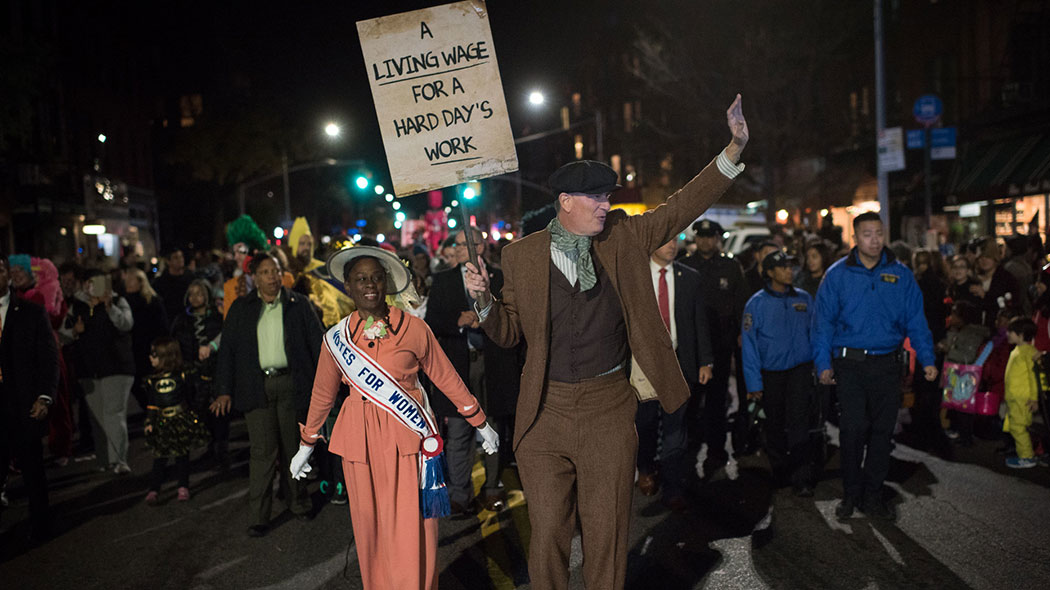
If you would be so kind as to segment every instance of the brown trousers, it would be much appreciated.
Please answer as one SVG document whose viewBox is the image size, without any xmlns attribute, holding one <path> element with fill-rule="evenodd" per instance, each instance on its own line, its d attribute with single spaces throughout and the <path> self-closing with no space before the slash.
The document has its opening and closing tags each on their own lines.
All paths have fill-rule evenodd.
<svg viewBox="0 0 1050 590">
<path fill-rule="evenodd" d="M 537 590 L 563 590 L 568 588 L 570 548 L 578 515 L 581 526 L 584 555 L 583 571 L 586 588 L 597 590 L 616 590 L 624 587 L 637 441 L 634 419 L 637 408 L 636 398 L 623 370 L 613 374 L 584 381 L 576 384 L 553 382 L 547 384 L 543 405 L 534 424 L 520 442 L 516 455 L 528 506 L 531 529 L 529 564 L 531 587 Z"/>
</svg>

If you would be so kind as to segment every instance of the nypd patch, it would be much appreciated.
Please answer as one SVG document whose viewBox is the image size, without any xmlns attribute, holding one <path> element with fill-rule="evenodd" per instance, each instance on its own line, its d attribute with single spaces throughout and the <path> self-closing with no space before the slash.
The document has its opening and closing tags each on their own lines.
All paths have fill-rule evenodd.
<svg viewBox="0 0 1050 590">
<path fill-rule="evenodd" d="M 806 303 L 803 302 L 793 303 L 793 307 L 796 311 L 801 312 L 806 312 L 808 307 Z"/>
<path fill-rule="evenodd" d="M 750 331 L 753 325 L 753 319 L 752 314 L 746 312 L 743 316 L 743 320 L 742 327 L 743 331 Z"/>
<path fill-rule="evenodd" d="M 897 275 L 886 273 L 881 273 L 881 281 L 889 283 L 897 283 L 900 277 Z"/>
</svg>

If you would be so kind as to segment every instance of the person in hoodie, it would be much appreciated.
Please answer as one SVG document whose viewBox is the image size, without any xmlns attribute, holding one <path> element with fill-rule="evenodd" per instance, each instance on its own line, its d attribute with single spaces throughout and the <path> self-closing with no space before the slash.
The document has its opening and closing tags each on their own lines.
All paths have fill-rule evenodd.
<svg viewBox="0 0 1050 590">
<path fill-rule="evenodd" d="M 810 435 L 812 417 L 817 414 L 813 375 L 812 350 L 809 344 L 813 309 L 811 296 L 805 291 L 792 286 L 792 265 L 795 260 L 780 249 L 764 257 L 762 265 L 766 286 L 751 297 L 745 308 L 742 323 L 742 352 L 743 366 L 749 399 L 761 400 L 766 416 L 766 449 L 777 485 L 791 483 L 797 496 L 812 497 L 816 476 L 815 468 L 817 456 Z"/>
<path fill-rule="evenodd" d="M 223 317 L 212 299 L 211 285 L 203 279 L 196 279 L 190 285 L 185 295 L 183 312 L 176 316 L 172 322 L 171 335 L 178 342 L 181 355 L 187 367 L 193 368 L 192 374 L 199 404 L 192 408 L 206 423 L 211 433 L 209 448 L 212 457 L 224 471 L 230 464 L 228 449 L 230 414 L 217 415 L 207 409 L 215 400 L 212 385 L 221 337 Z"/>
<path fill-rule="evenodd" d="M 838 519 L 850 518 L 858 506 L 866 515 L 895 521 L 895 509 L 884 501 L 881 488 L 888 472 L 893 430 L 896 423 L 901 395 L 902 355 L 898 354 L 905 337 L 909 339 L 928 381 L 936 379 L 938 372 L 931 333 L 924 314 L 922 293 L 912 273 L 885 245 L 884 226 L 878 214 L 869 211 L 856 217 L 853 222 L 856 245 L 847 256 L 830 267 L 818 291 L 811 339 L 814 361 L 821 383 L 826 385 L 836 383 L 841 411 L 840 442 L 844 496 L 836 511 Z"/>
</svg>

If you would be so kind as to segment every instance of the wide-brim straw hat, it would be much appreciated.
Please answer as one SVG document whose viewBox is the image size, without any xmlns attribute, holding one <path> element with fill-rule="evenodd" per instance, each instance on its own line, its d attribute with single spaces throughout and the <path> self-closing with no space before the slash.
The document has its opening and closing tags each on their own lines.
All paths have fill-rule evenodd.
<svg viewBox="0 0 1050 590">
<path fill-rule="evenodd" d="M 402 292 L 408 287 L 411 281 L 409 270 L 395 254 L 381 248 L 369 246 L 352 246 L 335 252 L 328 259 L 326 267 L 330 276 L 340 281 L 344 281 L 344 270 L 347 264 L 363 256 L 369 256 L 378 259 L 385 269 L 387 274 L 386 294 L 392 295 Z"/>
</svg>

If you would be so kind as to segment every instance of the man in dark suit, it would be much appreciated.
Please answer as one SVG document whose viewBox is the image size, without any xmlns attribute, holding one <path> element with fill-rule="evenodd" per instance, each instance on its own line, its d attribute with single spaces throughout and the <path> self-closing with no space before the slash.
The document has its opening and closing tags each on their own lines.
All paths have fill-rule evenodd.
<svg viewBox="0 0 1050 590">
<path fill-rule="evenodd" d="M 261 537 L 269 532 L 272 501 L 272 484 L 278 459 L 283 466 L 280 472 L 280 484 L 291 511 L 301 520 L 310 520 L 313 516 L 310 500 L 306 493 L 305 483 L 292 479 L 287 464 L 298 450 L 300 437 L 298 423 L 305 422 L 324 331 L 308 298 L 283 286 L 280 262 L 270 254 L 264 253 L 252 258 L 249 267 L 256 289 L 234 301 L 225 320 L 213 388 L 217 394 L 212 410 L 223 416 L 232 406 L 244 413 L 250 441 L 249 476 L 249 504 L 252 522 L 248 530 L 248 536 Z"/>
<path fill-rule="evenodd" d="M 0 256 L 0 468 L 5 476 L 10 459 L 18 458 L 27 492 L 31 525 L 30 539 L 40 542 L 50 536 L 50 514 L 41 438 L 46 432 L 46 420 L 49 408 L 56 394 L 59 376 L 57 346 L 46 312 L 42 307 L 19 298 L 9 289 L 9 269 L 6 257 Z"/>
<path fill-rule="evenodd" d="M 520 367 L 517 361 L 518 347 L 502 350 L 479 328 L 479 321 L 465 287 L 463 265 L 469 258 L 465 232 L 454 235 L 457 267 L 434 274 L 425 319 L 461 378 L 486 410 L 488 422 L 500 434 L 501 442 L 509 442 L 511 421 L 517 401 Z M 433 395 L 430 402 L 438 416 L 446 418 L 445 451 L 449 469 L 447 482 L 453 514 L 472 513 L 477 507 L 473 501 L 473 488 L 471 477 L 475 455 L 475 429 L 463 419 L 444 395 Z M 502 509 L 505 503 L 505 496 L 500 488 L 500 475 L 510 453 L 508 444 L 503 451 L 483 457 L 486 479 L 482 489 L 481 507 L 495 511 Z M 494 292 L 501 293 L 503 278 L 501 272 L 493 267 L 489 274 Z M 477 256 L 484 255 L 485 243 L 480 230 L 472 228 Z"/>
<path fill-rule="evenodd" d="M 712 378 L 714 361 L 699 273 L 679 262 L 674 262 L 678 250 L 677 237 L 653 252 L 650 264 L 658 306 L 664 325 L 669 332 L 684 377 L 692 392 Z M 639 441 L 637 464 L 639 473 L 638 488 L 649 497 L 657 492 L 661 479 L 664 485 L 663 503 L 676 512 L 688 507 L 682 490 L 686 472 L 687 430 L 685 422 L 687 404 L 672 412 L 665 411 L 653 400 L 639 405 L 636 420 Z M 631 382 L 638 388 L 649 387 L 648 381 L 633 362 Z M 658 427 L 662 422 L 663 444 L 660 463 L 663 472 L 658 474 L 656 460 L 658 437 Z"/>
</svg>

